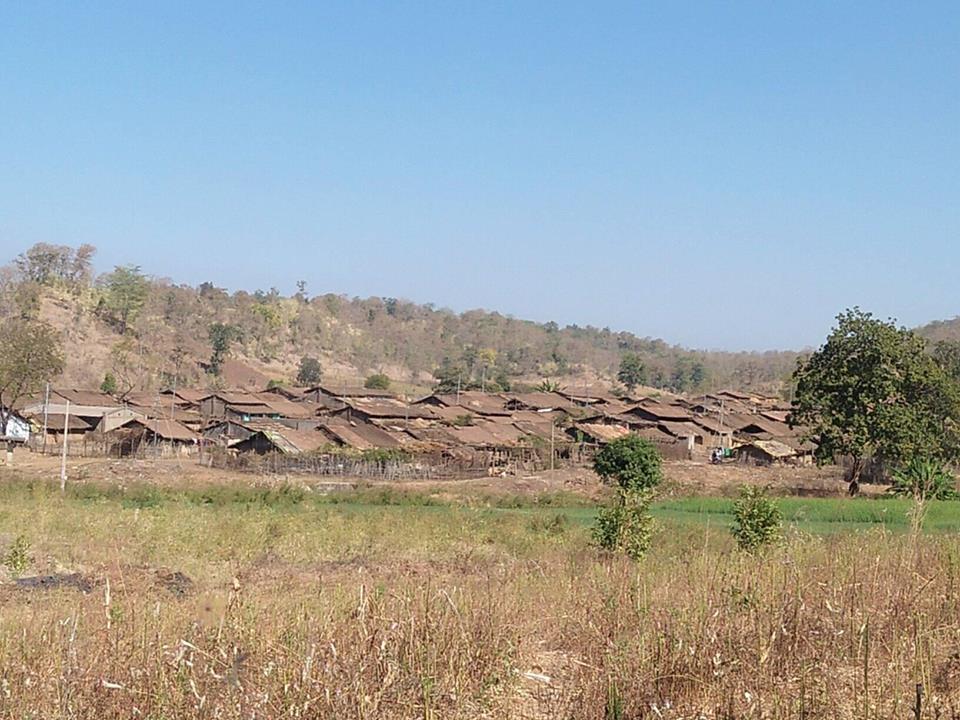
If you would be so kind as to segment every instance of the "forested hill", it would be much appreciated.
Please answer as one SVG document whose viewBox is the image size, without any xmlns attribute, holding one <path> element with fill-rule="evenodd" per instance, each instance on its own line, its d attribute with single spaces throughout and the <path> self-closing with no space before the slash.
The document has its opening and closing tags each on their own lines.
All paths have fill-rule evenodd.
<svg viewBox="0 0 960 720">
<path fill-rule="evenodd" d="M 700 352 L 614 330 L 531 322 L 484 310 L 461 313 L 386 297 L 361 298 L 312 293 L 304 284 L 294 296 L 283 296 L 276 289 L 228 292 L 204 282 L 197 288 L 150 276 L 149 269 L 122 267 L 96 277 L 93 271 L 94 248 L 41 245 L 25 250 L 0 270 L 0 314 L 37 316 L 62 332 L 67 368 L 62 382 L 77 386 L 98 386 L 109 373 L 121 389 L 155 389 L 174 381 L 198 386 L 246 384 L 266 379 L 294 382 L 303 357 L 318 358 L 324 380 L 347 383 L 360 382 L 375 372 L 389 376 L 394 387 L 412 392 L 431 388 L 437 377 L 459 376 L 465 385 L 475 381 L 490 388 L 531 386 L 547 378 L 562 386 L 590 382 L 613 382 L 623 355 L 631 352 L 641 357 L 646 385 L 690 393 L 720 386 L 773 392 L 795 365 L 795 352 L 750 353 Z M 213 346 L 218 343 L 224 352 L 217 358 Z M 220 374 L 209 372 L 211 357 Z"/>
<path fill-rule="evenodd" d="M 960 317 L 955 317 L 948 320 L 935 321 L 927 324 L 917 329 L 917 333 L 926 339 L 932 342 L 949 341 L 956 341 L 960 342 Z"/>
</svg>

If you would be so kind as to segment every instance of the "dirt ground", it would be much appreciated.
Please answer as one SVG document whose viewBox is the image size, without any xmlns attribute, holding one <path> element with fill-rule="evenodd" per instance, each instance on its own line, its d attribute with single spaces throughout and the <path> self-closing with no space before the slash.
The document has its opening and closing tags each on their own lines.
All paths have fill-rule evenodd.
<svg viewBox="0 0 960 720">
<path fill-rule="evenodd" d="M 266 476 L 211 468 L 201 465 L 194 459 L 121 460 L 97 458 L 70 458 L 67 464 L 68 482 L 153 483 L 164 486 L 195 486 L 209 484 L 268 484 L 293 482 L 334 489 L 379 484 L 369 480 L 348 477 Z M 757 467 L 735 463 L 718 465 L 689 461 L 667 461 L 664 466 L 665 480 L 664 491 L 679 495 L 734 495 L 742 484 L 768 485 L 773 493 L 815 496 L 843 495 L 846 489 L 841 470 L 835 467 Z M 391 484 L 418 491 L 441 490 L 446 494 L 535 494 L 564 492 L 596 498 L 602 494 L 603 486 L 591 469 L 565 468 L 526 475 L 489 476 L 447 481 L 411 481 Z M 38 455 L 19 448 L 14 455 L 12 467 L 19 475 L 32 479 L 55 480 L 59 478 L 60 458 Z M 867 486 L 865 492 L 882 490 Z"/>
</svg>

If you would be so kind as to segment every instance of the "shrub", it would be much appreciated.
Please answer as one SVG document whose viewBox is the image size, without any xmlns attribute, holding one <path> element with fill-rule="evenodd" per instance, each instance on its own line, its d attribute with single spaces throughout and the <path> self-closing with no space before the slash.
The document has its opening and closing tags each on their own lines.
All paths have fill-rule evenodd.
<svg viewBox="0 0 960 720">
<path fill-rule="evenodd" d="M 108 372 L 105 375 L 100 387 L 101 392 L 112 395 L 117 392 L 117 382 L 115 377 L 112 373 Z"/>
<path fill-rule="evenodd" d="M 630 434 L 607 444 L 594 458 L 594 471 L 605 481 L 615 481 L 624 492 L 650 489 L 659 484 L 662 479 L 662 462 L 660 454 L 653 444 L 635 434 Z"/>
<path fill-rule="evenodd" d="M 299 362 L 296 380 L 297 384 L 301 386 L 313 386 L 320 382 L 322 375 L 322 368 L 318 359 L 310 356 L 303 356 Z"/>
<path fill-rule="evenodd" d="M 753 551 L 778 541 L 782 535 L 782 514 L 776 502 L 768 496 L 766 489 L 758 486 L 743 486 L 740 491 L 740 495 L 734 506 L 735 523 L 731 530 L 741 550 Z"/>
<path fill-rule="evenodd" d="M 559 537 L 563 536 L 568 532 L 570 525 L 568 516 L 562 512 L 558 512 L 551 515 L 537 515 L 532 518 L 528 526 L 532 532 L 544 534 L 553 537 Z"/>
<path fill-rule="evenodd" d="M 380 373 L 376 373 L 367 377 L 364 383 L 364 387 L 368 389 L 386 390 L 389 389 L 391 382 L 390 378 L 386 374 Z"/>
<path fill-rule="evenodd" d="M 921 501 L 931 500 L 957 499 L 956 482 L 954 476 L 949 472 L 937 461 L 925 459 L 914 459 L 895 472 L 889 492 L 896 495 L 912 497 Z"/>
<path fill-rule="evenodd" d="M 651 547 L 654 525 L 654 521 L 649 511 L 652 494 L 648 491 L 635 491 L 625 492 L 621 491 L 615 504 L 600 509 L 593 532 L 594 539 L 601 548 L 613 552 L 621 552 L 635 560 L 642 558 Z"/>
<path fill-rule="evenodd" d="M 19 576 L 26 570 L 29 565 L 29 552 L 30 544 L 22 534 L 11 543 L 3 559 L 4 564 L 13 576 Z"/>
</svg>

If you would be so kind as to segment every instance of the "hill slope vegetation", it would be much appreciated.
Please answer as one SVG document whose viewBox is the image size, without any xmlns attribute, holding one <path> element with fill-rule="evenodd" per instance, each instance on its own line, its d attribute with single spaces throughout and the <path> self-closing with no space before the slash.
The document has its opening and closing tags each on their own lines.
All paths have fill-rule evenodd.
<svg viewBox="0 0 960 720">
<path fill-rule="evenodd" d="M 295 383 L 303 358 L 319 359 L 322 378 L 329 382 L 356 383 L 376 374 L 386 375 L 400 392 L 426 390 L 443 381 L 490 389 L 532 386 L 547 378 L 561 386 L 601 382 L 613 385 L 624 354 L 635 354 L 642 362 L 644 384 L 668 390 L 694 392 L 722 386 L 773 392 L 796 363 L 796 352 L 738 353 L 696 351 L 612 329 L 532 322 L 481 309 L 461 313 L 389 297 L 362 298 L 331 294 L 310 295 L 302 282 L 293 296 L 284 296 L 277 289 L 229 292 L 208 283 L 194 287 L 155 277 L 135 266 L 119 267 L 96 278 L 91 265 L 95 249 L 39 244 L 25 251 L 0 270 L 0 316 L 23 314 L 43 318 L 62 332 L 67 360 L 65 383 L 96 387 L 110 374 L 118 389 L 148 390 L 171 384 L 242 386 L 261 383 L 265 379 Z"/>
</svg>

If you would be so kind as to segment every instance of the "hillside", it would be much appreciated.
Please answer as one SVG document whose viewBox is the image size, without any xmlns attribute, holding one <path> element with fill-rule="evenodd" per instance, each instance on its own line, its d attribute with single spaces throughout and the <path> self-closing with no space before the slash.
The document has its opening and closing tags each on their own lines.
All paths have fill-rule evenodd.
<svg viewBox="0 0 960 720">
<path fill-rule="evenodd" d="M 658 388 L 691 392 L 722 386 L 774 392 L 795 364 L 795 352 L 739 353 L 697 351 L 611 329 L 532 322 L 481 309 L 461 313 L 393 298 L 353 298 L 333 294 L 309 295 L 303 290 L 288 298 L 275 290 L 229 293 L 208 283 L 193 287 L 150 276 L 136 268 L 122 268 L 95 278 L 92 270 L 93 248 L 38 245 L 21 254 L 0 272 L 0 314 L 29 313 L 44 319 L 62 331 L 67 360 L 64 383 L 96 387 L 109 372 L 120 386 L 146 390 L 169 384 L 252 386 L 271 380 L 293 382 L 302 356 L 319 358 L 325 381 L 355 383 L 378 371 L 387 375 L 397 390 L 413 393 L 431 388 L 440 376 L 492 387 L 533 385 L 546 378 L 563 385 L 613 383 L 623 353 L 637 353 L 644 362 L 647 383 Z M 204 371 L 212 356 L 210 330 L 215 324 L 229 328 L 232 341 L 218 377 Z"/>
<path fill-rule="evenodd" d="M 917 333 L 931 342 L 948 341 L 960 341 L 960 317 L 955 317 L 951 319 L 935 321 L 927 324 L 917 329 Z"/>
</svg>

